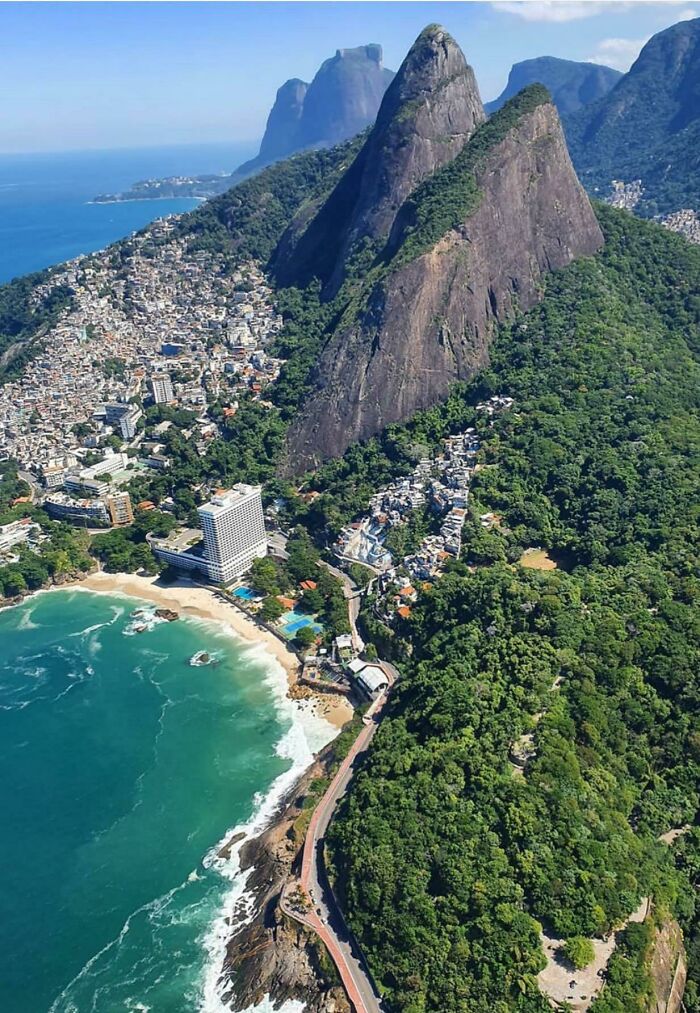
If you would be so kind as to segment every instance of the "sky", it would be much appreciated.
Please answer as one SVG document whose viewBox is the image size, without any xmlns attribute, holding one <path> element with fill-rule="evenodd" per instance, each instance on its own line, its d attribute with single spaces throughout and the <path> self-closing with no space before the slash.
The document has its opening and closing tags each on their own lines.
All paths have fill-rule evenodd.
<svg viewBox="0 0 700 1013">
<path fill-rule="evenodd" d="M 415 37 L 430 22 L 441 22 L 457 40 L 476 72 L 482 97 L 486 102 L 501 92 L 513 62 L 542 55 L 600 62 L 626 71 L 649 36 L 680 20 L 700 16 L 700 0 L 653 2 L 598 2 L 594 0 L 533 0 L 506 2 L 272 2 L 166 2 L 0 3 L 0 152 L 54 151 L 254 140 L 260 138 L 277 89 L 290 76 L 310 81 L 321 62 L 339 49 L 374 42 L 383 45 L 385 66 L 397 69 Z"/>
</svg>

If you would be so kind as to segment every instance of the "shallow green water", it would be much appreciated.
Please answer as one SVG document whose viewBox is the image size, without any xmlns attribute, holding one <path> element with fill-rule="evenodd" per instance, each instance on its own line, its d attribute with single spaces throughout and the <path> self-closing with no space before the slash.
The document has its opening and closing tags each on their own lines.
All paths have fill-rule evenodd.
<svg viewBox="0 0 700 1013">
<path fill-rule="evenodd" d="M 72 591 L 43 594 L 0 614 L 0 860 L 4 880 L 0 894 L 0 1009 L 5 1013 L 151 1010 L 155 1013 L 219 1008 L 215 986 L 221 959 L 223 919 L 242 892 L 234 858 L 228 864 L 216 858 L 217 845 L 232 828 L 261 823 L 284 787 L 328 736 L 328 727 L 311 722 L 302 727 L 285 697 L 283 673 L 262 649 L 246 647 L 214 625 L 190 619 L 158 624 L 139 634 L 129 635 L 136 600 Z M 192 667 L 188 658 L 204 648 L 217 658 L 216 666 Z"/>
</svg>

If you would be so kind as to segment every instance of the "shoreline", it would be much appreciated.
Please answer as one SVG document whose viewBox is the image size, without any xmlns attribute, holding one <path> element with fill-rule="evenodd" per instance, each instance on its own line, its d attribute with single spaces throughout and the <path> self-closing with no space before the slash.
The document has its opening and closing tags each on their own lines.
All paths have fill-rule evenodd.
<svg viewBox="0 0 700 1013">
<path fill-rule="evenodd" d="M 117 204 L 131 203 L 151 201 L 181 200 L 204 201 L 211 199 L 211 197 L 197 196 L 176 196 L 158 196 L 123 198 L 102 201 L 94 200 L 86 201 L 85 204 L 92 206 L 107 206 Z M 211 196 L 217 196 L 216 194 Z"/>
<path fill-rule="evenodd" d="M 234 606 L 218 598 L 210 590 L 187 580 L 181 580 L 169 585 L 159 585 L 157 576 L 143 577 L 134 574 L 97 571 L 80 580 L 50 589 L 61 590 L 81 589 L 98 593 L 119 594 L 148 601 L 160 607 L 169 608 L 186 617 L 196 618 L 226 626 L 239 638 L 251 644 L 262 646 L 281 666 L 286 674 L 289 693 L 298 681 L 300 666 L 297 656 L 274 634 L 258 626 Z M 339 731 L 353 716 L 354 710 L 344 696 L 329 694 L 310 698 L 316 716 L 325 720 Z M 292 700 L 298 705 L 306 701 Z"/>
</svg>

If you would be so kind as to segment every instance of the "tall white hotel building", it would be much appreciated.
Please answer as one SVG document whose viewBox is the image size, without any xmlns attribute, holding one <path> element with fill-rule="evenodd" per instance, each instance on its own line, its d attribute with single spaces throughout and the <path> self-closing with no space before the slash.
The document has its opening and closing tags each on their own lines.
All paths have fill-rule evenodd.
<svg viewBox="0 0 700 1013">
<path fill-rule="evenodd" d="M 260 487 L 238 484 L 230 490 L 214 495 L 208 503 L 198 508 L 205 542 L 204 554 L 209 580 L 218 583 L 227 584 L 244 573 L 255 559 L 264 557 L 267 552 L 266 537 Z"/>
</svg>

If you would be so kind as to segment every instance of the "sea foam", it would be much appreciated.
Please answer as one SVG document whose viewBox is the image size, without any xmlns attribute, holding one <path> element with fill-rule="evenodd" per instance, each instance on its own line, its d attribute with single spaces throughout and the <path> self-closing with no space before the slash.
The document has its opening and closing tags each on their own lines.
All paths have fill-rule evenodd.
<svg viewBox="0 0 700 1013">
<path fill-rule="evenodd" d="M 250 644 L 243 652 L 246 658 L 265 667 L 264 681 L 271 691 L 280 717 L 290 724 L 276 748 L 277 755 L 292 762 L 289 769 L 277 777 L 267 793 L 256 795 L 252 815 L 248 822 L 231 828 L 205 858 L 205 867 L 216 869 L 231 884 L 210 930 L 203 941 L 208 957 L 203 975 L 201 1013 L 228 1013 L 222 997 L 226 984 L 222 977 L 227 943 L 233 932 L 248 923 L 255 915 L 254 896 L 246 889 L 251 870 L 241 871 L 240 852 L 246 842 L 260 835 L 271 823 L 287 793 L 313 760 L 314 754 L 337 735 L 337 730 L 327 721 L 299 708 L 287 695 L 288 683 L 286 673 L 280 663 L 272 658 L 264 646 Z M 301 1013 L 305 1006 L 301 1002 L 287 1001 L 277 1013 Z M 272 1013 L 273 1008 L 267 996 L 262 1002 L 245 1013 Z M 228 858 L 221 858 L 219 853 L 228 841 L 239 834 L 242 838 L 233 845 Z M 240 645 L 240 635 L 233 633 Z"/>
</svg>

